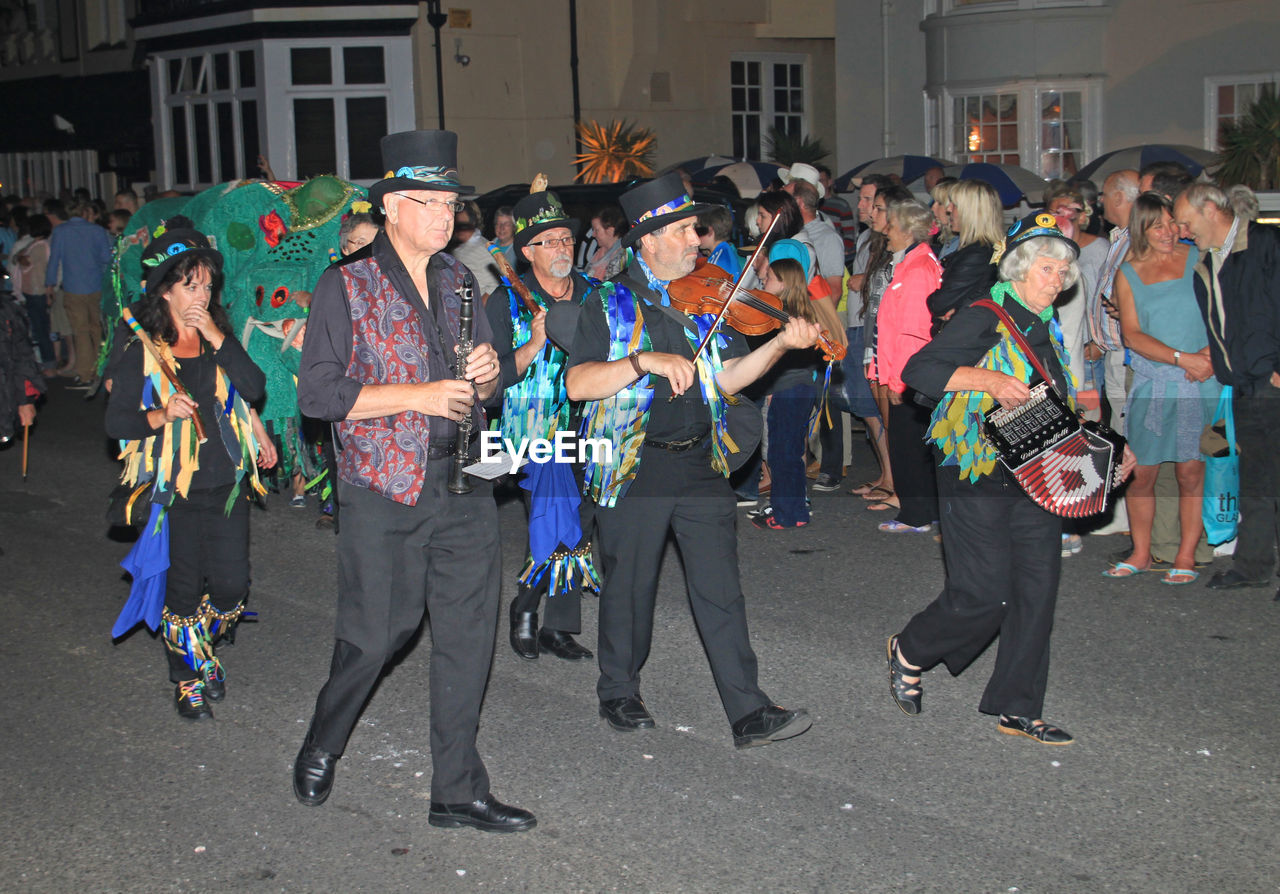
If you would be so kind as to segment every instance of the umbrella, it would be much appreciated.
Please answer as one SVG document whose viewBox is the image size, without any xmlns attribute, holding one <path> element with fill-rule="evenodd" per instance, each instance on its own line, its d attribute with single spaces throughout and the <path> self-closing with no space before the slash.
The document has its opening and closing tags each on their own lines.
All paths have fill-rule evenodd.
<svg viewBox="0 0 1280 894">
<path fill-rule="evenodd" d="M 832 183 L 836 192 L 851 192 L 851 180 L 856 177 L 863 177 L 875 174 L 899 177 L 904 184 L 909 183 L 923 176 L 926 171 L 936 167 L 945 167 L 948 162 L 927 156 L 919 155 L 899 155 L 874 159 L 858 165 L 843 174 Z"/>
<path fill-rule="evenodd" d="M 980 163 L 967 163 L 969 164 L 947 166 L 944 170 L 946 174 L 961 180 L 971 179 L 985 181 L 996 189 L 1004 206 L 1008 207 L 1016 204 L 1025 196 L 1029 203 L 1039 203 L 1044 189 L 1048 184 L 1046 180 L 1030 170 L 1012 164 Z"/>
<path fill-rule="evenodd" d="M 158 517 L 165 508 L 153 502 L 149 519 L 134 547 L 120 564 L 133 578 L 131 592 L 112 629 L 112 638 L 119 638 L 141 621 L 145 621 L 152 631 L 156 630 L 161 620 L 169 562 L 169 532 L 167 516 L 157 525 Z"/>
<path fill-rule="evenodd" d="M 768 183 L 777 177 L 782 165 L 762 162 L 736 162 L 731 164 L 705 168 L 692 176 L 693 183 L 710 184 L 718 177 L 724 176 L 734 183 L 742 199 L 754 199 Z"/>
<path fill-rule="evenodd" d="M 1100 186 L 1107 176 L 1119 170 L 1140 170 L 1148 164 L 1167 161 L 1179 163 L 1187 167 L 1192 177 L 1199 176 L 1204 167 L 1211 165 L 1216 161 L 1215 153 L 1187 145 L 1169 144 L 1145 144 L 1112 151 L 1096 158 L 1075 174 L 1071 179 L 1076 180 L 1090 179 Z"/>
<path fill-rule="evenodd" d="M 714 154 L 690 159 L 670 165 L 661 170 L 663 174 L 680 169 L 691 175 L 708 167 L 716 167 L 735 163 L 738 159 Z"/>
</svg>

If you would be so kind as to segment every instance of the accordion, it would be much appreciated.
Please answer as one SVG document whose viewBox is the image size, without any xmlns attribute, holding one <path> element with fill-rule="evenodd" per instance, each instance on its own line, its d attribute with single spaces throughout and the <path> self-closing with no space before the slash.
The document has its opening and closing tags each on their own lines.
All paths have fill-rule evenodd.
<svg viewBox="0 0 1280 894">
<path fill-rule="evenodd" d="M 1126 440 L 1107 426 L 1081 419 L 1051 386 L 1043 381 L 1030 389 L 1030 399 L 1020 407 L 1006 408 L 998 405 L 985 414 L 985 432 L 988 443 L 997 451 L 1001 463 L 1010 471 L 1026 494 L 1039 506 L 1056 515 L 1069 518 L 1082 518 L 1100 513 L 1105 509 L 1114 489 L 1121 483 L 1119 468 Z"/>
</svg>

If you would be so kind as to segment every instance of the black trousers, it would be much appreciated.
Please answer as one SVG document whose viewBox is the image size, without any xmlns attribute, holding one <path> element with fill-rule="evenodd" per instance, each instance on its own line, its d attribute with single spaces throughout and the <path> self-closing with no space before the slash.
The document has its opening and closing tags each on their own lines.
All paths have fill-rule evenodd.
<svg viewBox="0 0 1280 894">
<path fill-rule="evenodd" d="M 903 655 L 910 664 L 928 669 L 942 660 L 955 675 L 969 665 L 998 634 L 999 641 L 995 667 L 978 708 L 981 712 L 1040 718 L 1047 684 L 1052 629 L 1061 562 L 1061 519 L 1036 506 L 998 465 L 992 475 L 972 484 L 960 480 L 954 465 L 937 469 L 946 573 L 942 594 L 908 623 L 898 638 Z"/>
<path fill-rule="evenodd" d="M 242 493 L 236 501 L 229 516 L 223 512 L 233 484 L 204 490 L 191 489 L 186 499 L 178 498 L 168 510 L 170 566 L 166 578 L 165 604 L 173 614 L 187 618 L 197 611 L 206 592 L 216 610 L 227 612 L 247 598 L 249 582 L 249 503 Z M 166 649 L 171 680 L 176 683 L 199 676 L 175 653 Z"/>
<path fill-rule="evenodd" d="M 601 673 L 596 691 L 602 701 L 637 694 L 652 638 L 655 600 L 662 558 L 669 530 L 674 532 L 684 566 L 690 604 L 726 714 L 732 723 L 771 701 L 759 687 L 757 660 L 751 647 L 738 569 L 735 496 L 727 480 L 711 468 L 708 448 L 675 453 L 647 446 L 631 489 L 614 508 L 596 508 L 599 549 L 603 565 L 603 588 L 600 601 L 598 654 Z"/>
<path fill-rule="evenodd" d="M 1280 532 L 1280 451 L 1276 448 L 1280 437 L 1280 390 L 1264 383 L 1259 393 L 1245 397 L 1233 395 L 1233 409 L 1239 453 L 1240 515 L 1237 544 L 1233 560 L 1235 569 L 1250 580 L 1269 580 L 1275 570 L 1277 537 Z"/>
<path fill-rule="evenodd" d="M 575 587 L 568 591 L 547 599 L 542 624 L 543 628 L 575 634 L 581 632 L 581 587 Z M 534 586 L 518 585 L 517 594 L 514 600 L 514 611 L 521 613 L 537 612 L 540 602 L 549 590 L 549 574 Z M 575 547 L 581 548 L 590 542 L 596 507 L 588 498 L 583 497 L 578 510 L 582 536 Z M 574 467 L 575 480 L 581 493 L 582 469 Z M 521 488 L 527 512 L 530 508 L 531 493 Z M 530 551 L 526 548 L 526 565 L 530 558 Z"/>
<path fill-rule="evenodd" d="M 338 612 L 330 676 L 318 696 L 308 741 L 329 753 L 341 754 L 364 705 L 391 657 L 408 642 L 421 623 L 425 608 L 430 624 L 430 742 L 433 770 L 431 799 L 453 804 L 473 801 L 490 793 L 488 776 L 476 745 L 480 709 L 492 659 L 500 586 L 500 562 L 497 513 L 490 485 L 475 479 L 475 491 L 466 495 L 449 494 L 446 487 L 450 461 L 428 461 L 423 491 L 416 506 L 402 505 L 366 489 L 338 482 L 344 517 L 338 540 Z"/>
<path fill-rule="evenodd" d="M 896 517 L 899 522 L 915 527 L 927 525 L 938 518 L 939 503 L 935 472 L 936 463 L 931 446 L 925 439 L 929 429 L 930 411 L 914 401 L 915 392 L 909 389 L 903 395 L 902 404 L 890 404 L 887 426 L 887 445 L 894 483 L 901 507 Z"/>
</svg>

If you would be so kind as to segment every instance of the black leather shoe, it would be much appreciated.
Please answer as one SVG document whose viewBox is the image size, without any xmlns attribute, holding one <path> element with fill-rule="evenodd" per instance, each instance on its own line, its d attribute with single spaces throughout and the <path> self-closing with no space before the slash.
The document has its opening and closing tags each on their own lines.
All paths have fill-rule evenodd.
<svg viewBox="0 0 1280 894">
<path fill-rule="evenodd" d="M 1064 730 L 1049 724 L 1037 718 L 1031 718 L 1007 715 L 1002 715 L 998 723 L 999 731 L 1006 734 L 1026 736 L 1044 744 L 1058 746 L 1071 744 L 1074 740 L 1072 736 Z"/>
<path fill-rule="evenodd" d="M 305 742 L 296 757 L 293 775 L 293 789 L 299 803 L 310 806 L 318 806 L 324 803 L 331 791 L 334 779 L 335 764 L 338 757 Z"/>
<path fill-rule="evenodd" d="M 589 659 L 594 657 L 593 652 L 579 644 L 571 634 L 561 631 L 553 630 L 543 627 L 538 634 L 538 647 L 540 652 L 547 652 L 567 661 L 576 661 Z"/>
<path fill-rule="evenodd" d="M 430 825 L 443 828 L 455 828 L 463 826 L 471 826 L 483 831 L 504 833 L 525 831 L 536 827 L 536 819 L 532 813 L 517 807 L 502 804 L 490 794 L 479 800 L 470 803 L 449 805 L 431 801 L 428 819 Z"/>
<path fill-rule="evenodd" d="M 212 658 L 202 663 L 201 670 L 201 675 L 204 685 L 204 693 L 207 699 L 214 702 L 222 700 L 225 696 L 226 691 L 225 682 L 225 674 L 218 659 Z"/>
<path fill-rule="evenodd" d="M 538 629 L 538 616 L 536 612 L 517 613 L 514 600 L 510 612 L 510 642 L 513 649 L 518 656 L 527 660 L 536 660 L 539 653 L 537 633 Z"/>
<path fill-rule="evenodd" d="M 891 695 L 900 709 L 907 715 L 919 715 L 922 710 L 922 678 L 923 668 L 911 669 L 898 660 L 898 635 L 888 639 L 887 654 Z M 907 683 L 904 678 L 909 676 L 918 678 L 915 683 Z"/>
<path fill-rule="evenodd" d="M 655 727 L 655 722 L 638 694 L 621 698 L 602 701 L 599 710 L 600 716 L 605 719 L 613 729 L 620 731 L 630 731 Z"/>
<path fill-rule="evenodd" d="M 790 710 L 774 705 L 766 705 L 756 710 L 732 724 L 735 747 L 739 749 L 764 745 L 800 735 L 810 729 L 812 721 L 804 709 Z"/>
<path fill-rule="evenodd" d="M 175 690 L 175 706 L 177 711 L 184 719 L 193 720 L 212 719 L 213 715 L 205 696 L 205 689 L 203 680 L 197 679 L 178 684 Z"/>
<path fill-rule="evenodd" d="M 1219 590 L 1253 587 L 1267 587 L 1271 581 L 1266 580 L 1251 580 L 1233 568 L 1215 573 L 1206 585 L 1208 589 Z"/>
</svg>

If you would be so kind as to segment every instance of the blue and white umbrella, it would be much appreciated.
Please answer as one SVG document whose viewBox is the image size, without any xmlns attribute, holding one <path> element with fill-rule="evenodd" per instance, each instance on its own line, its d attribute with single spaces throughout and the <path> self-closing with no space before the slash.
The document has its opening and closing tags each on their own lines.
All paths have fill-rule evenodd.
<svg viewBox="0 0 1280 894">
<path fill-rule="evenodd" d="M 740 197 L 744 199 L 752 199 L 759 195 L 763 188 L 775 179 L 783 166 L 765 162 L 735 162 L 730 164 L 705 168 L 691 176 L 692 181 L 697 184 L 710 184 L 718 177 L 724 177 L 730 180 L 738 190 Z"/>
<path fill-rule="evenodd" d="M 929 156 L 917 155 L 898 155 L 874 159 L 857 165 L 835 179 L 833 186 L 836 192 L 851 192 L 851 181 L 857 177 L 866 177 L 874 174 L 899 177 L 904 185 L 922 177 L 929 170 L 936 167 L 944 167 L 949 163 Z"/>
<path fill-rule="evenodd" d="M 1175 162 L 1186 167 L 1193 178 L 1199 175 L 1203 169 L 1215 163 L 1217 156 L 1213 152 L 1187 145 L 1173 144 L 1145 144 L 1112 151 L 1096 158 L 1072 176 L 1073 180 L 1090 180 L 1100 187 L 1105 179 L 1116 171 L 1125 170 L 1139 171 L 1148 164 L 1159 162 Z"/>
<path fill-rule="evenodd" d="M 664 168 L 661 173 L 668 173 L 680 169 L 691 175 L 710 167 L 717 167 L 735 163 L 739 159 L 714 154 L 690 159 L 670 165 Z"/>
<path fill-rule="evenodd" d="M 980 180 L 986 182 L 995 188 L 999 194 L 1002 204 L 1007 207 L 1015 205 L 1025 196 L 1030 204 L 1041 203 L 1043 191 L 1049 182 L 1034 172 L 1016 165 L 976 162 L 962 165 L 953 165 L 943 168 L 946 175 L 962 180 Z"/>
</svg>

